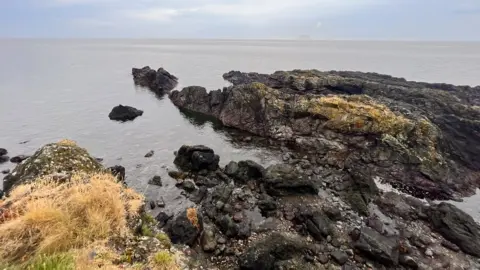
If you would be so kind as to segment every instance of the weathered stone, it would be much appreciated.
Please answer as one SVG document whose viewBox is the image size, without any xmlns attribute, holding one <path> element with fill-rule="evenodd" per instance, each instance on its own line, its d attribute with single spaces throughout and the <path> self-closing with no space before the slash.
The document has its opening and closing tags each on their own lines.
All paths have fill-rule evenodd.
<svg viewBox="0 0 480 270">
<path fill-rule="evenodd" d="M 360 234 L 359 239 L 354 242 L 354 247 L 361 252 L 368 256 L 372 259 L 386 265 L 398 265 L 399 249 L 399 244 L 398 239 L 386 237 L 375 231 L 367 227 L 363 227 Z"/>
<path fill-rule="evenodd" d="M 110 120 L 122 121 L 123 122 L 127 121 L 131 121 L 138 117 L 143 115 L 143 111 L 130 106 L 125 106 L 121 104 L 113 108 L 109 115 Z"/>
<path fill-rule="evenodd" d="M 7 193 L 11 190 L 13 186 L 33 180 L 39 177 L 55 173 L 61 173 L 70 174 L 73 172 L 86 172 L 84 173 L 98 172 L 102 170 L 103 166 L 99 163 L 84 149 L 72 143 L 63 143 L 63 141 L 58 143 L 48 144 L 36 151 L 31 157 L 15 167 L 15 169 L 8 175 L 4 179 L 3 187 L 5 192 Z"/>
<path fill-rule="evenodd" d="M 289 165 L 277 164 L 278 165 L 273 165 L 267 168 L 264 181 L 266 190 L 269 195 L 274 196 L 301 195 L 310 194 L 315 195 L 319 192 L 318 188 L 312 180 L 306 179 L 293 167 Z"/>
<path fill-rule="evenodd" d="M 345 252 L 338 250 L 331 252 L 331 254 L 332 258 L 340 265 L 344 265 L 348 260 L 348 256 Z"/>
</svg>

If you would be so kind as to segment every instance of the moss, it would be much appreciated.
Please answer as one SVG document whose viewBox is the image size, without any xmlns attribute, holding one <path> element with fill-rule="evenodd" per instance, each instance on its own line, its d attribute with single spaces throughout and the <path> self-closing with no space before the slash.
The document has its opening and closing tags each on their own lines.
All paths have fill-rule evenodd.
<svg viewBox="0 0 480 270">
<path fill-rule="evenodd" d="M 171 245 L 171 241 L 167 234 L 163 233 L 159 233 L 154 237 L 159 240 L 164 248 L 170 248 L 172 244 Z"/>
<path fill-rule="evenodd" d="M 176 269 L 175 260 L 173 256 L 167 251 L 158 251 L 153 257 L 153 263 L 155 267 L 155 269 L 164 270 Z"/>
<path fill-rule="evenodd" d="M 142 217 L 142 219 L 145 223 L 150 224 L 155 224 L 156 222 L 154 217 L 148 214 L 143 214 Z"/>
<path fill-rule="evenodd" d="M 145 224 L 143 224 L 141 228 L 141 233 L 143 236 L 152 237 L 154 236 L 154 234 L 149 226 Z"/>
</svg>

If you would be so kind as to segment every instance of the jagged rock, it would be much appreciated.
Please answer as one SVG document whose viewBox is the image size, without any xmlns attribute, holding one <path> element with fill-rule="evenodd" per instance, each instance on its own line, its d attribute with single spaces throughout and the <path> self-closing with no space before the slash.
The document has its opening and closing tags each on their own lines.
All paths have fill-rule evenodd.
<svg viewBox="0 0 480 270">
<path fill-rule="evenodd" d="M 392 238 L 386 237 L 375 231 L 367 227 L 363 227 L 360 231 L 359 238 L 353 244 L 354 248 L 358 250 L 373 260 L 377 261 L 381 263 L 389 266 L 398 264 L 399 256 L 399 243 L 397 238 Z"/>
<path fill-rule="evenodd" d="M 112 175 L 116 176 L 119 181 L 123 181 L 125 180 L 126 172 L 125 168 L 123 166 L 117 165 L 116 166 L 110 167 L 107 169 L 110 171 Z"/>
<path fill-rule="evenodd" d="M 268 167 L 266 171 L 264 180 L 267 193 L 272 196 L 278 196 L 299 195 L 310 194 L 315 195 L 319 192 L 318 188 L 312 180 L 306 178 L 301 174 L 292 166 L 284 164 L 277 164 Z"/>
<path fill-rule="evenodd" d="M 191 208 L 181 213 L 171 222 L 167 224 L 168 228 L 166 230 L 173 244 L 186 244 L 192 246 L 195 242 L 203 229 L 203 218 L 195 209 Z"/>
<path fill-rule="evenodd" d="M 64 143 L 63 141 L 58 143 L 47 144 L 35 152 L 31 157 L 15 167 L 15 169 L 8 175 L 4 178 L 3 185 L 4 190 L 7 195 L 14 186 L 33 180 L 39 177 L 55 173 L 65 174 L 69 175 L 73 172 L 96 172 L 102 170 L 103 166 L 99 163 L 84 149 L 72 143 Z"/>
<path fill-rule="evenodd" d="M 19 156 L 12 157 L 10 160 L 10 162 L 15 163 L 20 163 L 29 158 L 29 156 L 25 155 L 17 155 Z"/>
<path fill-rule="evenodd" d="M 451 199 L 463 195 L 471 195 L 477 189 L 480 145 L 474 142 L 480 141 L 480 102 L 479 87 L 458 86 L 412 82 L 390 76 L 372 73 L 305 70 L 278 71 L 271 75 L 252 73 L 230 72 L 224 76 L 235 85 L 221 90 L 207 92 L 205 88 L 190 87 L 171 93 L 170 98 L 174 104 L 180 108 L 209 115 L 219 120 L 226 126 L 238 128 L 260 136 L 292 142 L 295 146 L 324 155 L 320 160 L 321 164 L 343 169 L 362 161 L 361 171 L 365 170 L 368 179 L 378 177 L 407 193 L 420 197 L 432 199 Z M 364 193 L 352 196 L 367 203 L 371 199 Z"/>
<path fill-rule="evenodd" d="M 480 257 L 480 225 L 477 224 L 473 218 L 453 205 L 446 203 L 442 203 L 431 207 L 428 214 L 430 223 L 432 224 L 433 229 L 440 233 L 445 238 L 458 246 L 465 253 L 475 256 Z"/>
<path fill-rule="evenodd" d="M 279 233 L 275 233 L 264 240 L 253 244 L 239 259 L 238 262 L 241 270 L 258 270 L 262 269 L 267 270 L 273 270 L 278 263 L 290 260 L 298 256 L 302 256 L 310 248 L 302 239 Z M 300 268 L 292 268 L 296 270 Z"/>
<path fill-rule="evenodd" d="M 8 154 L 8 151 L 4 148 L 0 148 L 0 156 L 4 156 L 4 155 Z"/>
<path fill-rule="evenodd" d="M 140 116 L 143 115 L 143 111 L 130 106 L 125 106 L 121 104 L 113 108 L 108 117 L 112 120 L 120 121 L 124 122 L 127 121 L 131 121 Z"/>
<path fill-rule="evenodd" d="M 167 91 L 170 91 L 176 87 L 178 83 L 178 79 L 164 69 L 160 68 L 156 71 L 152 69 L 148 66 L 147 66 L 140 69 L 136 68 L 132 68 L 132 72 L 134 83 L 140 86 L 147 87 L 154 92 L 158 94 L 162 94 Z"/>
<path fill-rule="evenodd" d="M 162 181 L 161 176 L 155 175 L 157 176 L 152 177 L 151 181 L 150 179 L 148 183 L 150 185 L 154 185 L 162 187 L 161 186 L 163 185 Z"/>
<path fill-rule="evenodd" d="M 229 175 L 233 177 L 237 182 L 244 183 L 250 180 L 256 180 L 264 177 L 265 173 L 265 169 L 259 164 L 251 160 L 248 160 L 244 161 L 240 161 L 237 168 L 234 173 L 230 174 Z M 230 166 L 234 166 L 233 164 L 229 164 Z M 229 167 L 231 168 L 226 168 L 233 170 L 233 168 Z"/>
<path fill-rule="evenodd" d="M 215 251 L 216 247 L 217 247 L 217 243 L 215 235 L 215 231 L 211 228 L 209 227 L 205 227 L 201 237 L 201 243 L 202 249 L 206 252 L 211 252 Z"/>
<path fill-rule="evenodd" d="M 212 149 L 202 145 L 190 146 L 183 145 L 179 150 L 174 161 L 175 165 L 184 170 L 191 171 L 197 171 L 206 170 L 215 171 L 218 167 L 219 159 L 220 159 L 218 155 L 215 155 Z"/>
</svg>

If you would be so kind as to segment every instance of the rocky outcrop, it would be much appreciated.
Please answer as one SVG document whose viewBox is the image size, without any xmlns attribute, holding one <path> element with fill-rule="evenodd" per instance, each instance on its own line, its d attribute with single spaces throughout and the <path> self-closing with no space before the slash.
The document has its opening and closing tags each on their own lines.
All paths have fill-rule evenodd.
<svg viewBox="0 0 480 270">
<path fill-rule="evenodd" d="M 102 165 L 84 149 L 72 142 L 67 140 L 64 140 L 58 143 L 47 144 L 35 152 L 32 156 L 15 167 L 15 169 L 8 175 L 4 179 L 3 183 L 4 191 L 7 193 L 15 186 L 35 179 L 46 175 L 57 174 L 66 177 L 73 172 L 84 172 L 86 173 L 97 172 L 103 169 Z"/>
<path fill-rule="evenodd" d="M 480 257 L 480 226 L 475 222 L 473 218 L 453 205 L 446 203 L 441 203 L 438 205 L 434 206 L 429 209 L 429 219 L 435 231 L 437 231 L 446 239 L 457 245 L 464 252 L 475 256 Z"/>
<path fill-rule="evenodd" d="M 195 171 L 208 170 L 213 171 L 217 169 L 220 158 L 216 155 L 212 149 L 202 145 L 191 146 L 183 145 L 179 150 L 174 161 L 175 165 L 184 170 L 189 171 Z"/>
<path fill-rule="evenodd" d="M 138 117 L 143 115 L 143 111 L 130 106 L 119 105 L 115 107 L 114 107 L 110 113 L 109 112 L 109 116 L 110 120 L 122 121 L 123 122 L 127 121 L 131 121 Z"/>
<path fill-rule="evenodd" d="M 480 164 L 477 158 L 480 148 L 475 142 L 480 140 L 480 99 L 479 88 L 411 82 L 385 75 L 355 72 L 322 72 L 314 70 L 277 72 L 270 75 L 251 73 L 229 72 L 223 76 L 234 85 L 228 88 L 208 92 L 205 88 L 194 86 L 170 93 L 170 98 L 175 105 L 182 109 L 205 114 L 217 118 L 226 126 L 238 128 L 257 135 L 291 143 L 318 156 L 321 164 L 337 167 L 354 175 L 362 173 L 371 180 L 375 177 L 417 197 L 436 199 L 448 199 L 473 194 L 480 181 Z"/>
<path fill-rule="evenodd" d="M 148 66 L 139 69 L 134 67 L 132 70 L 133 79 L 135 84 L 143 87 L 147 87 L 155 93 L 160 95 L 168 91 L 170 91 L 176 87 L 178 83 L 178 79 L 163 68 L 160 68 L 156 71 L 152 69 Z"/>
</svg>

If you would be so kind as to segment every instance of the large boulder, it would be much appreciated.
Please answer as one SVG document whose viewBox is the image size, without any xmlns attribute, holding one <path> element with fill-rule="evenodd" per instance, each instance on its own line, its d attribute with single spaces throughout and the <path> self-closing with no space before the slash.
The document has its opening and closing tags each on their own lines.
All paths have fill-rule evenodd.
<svg viewBox="0 0 480 270">
<path fill-rule="evenodd" d="M 269 270 L 278 269 L 277 267 L 284 262 L 292 260 L 297 257 L 303 257 L 303 256 L 310 248 L 305 240 L 303 239 L 285 234 L 275 233 L 265 239 L 252 244 L 248 250 L 239 258 L 239 265 L 241 270 Z M 301 269 L 312 269 L 307 267 Z M 303 264 L 305 263 L 302 258 Z M 299 267 L 294 269 L 300 269 Z"/>
<path fill-rule="evenodd" d="M 178 83 L 178 79 L 163 68 L 160 68 L 156 71 L 152 69 L 148 66 L 146 66 L 140 69 L 136 68 L 132 68 L 132 72 L 134 83 L 138 85 L 143 87 L 147 87 L 154 92 L 158 94 L 162 94 L 167 91 L 170 91 L 176 87 Z"/>
<path fill-rule="evenodd" d="M 126 121 L 131 121 L 140 116 L 143 115 L 143 111 L 130 106 L 119 105 L 115 107 L 114 107 L 110 113 L 109 116 L 110 119 L 113 120 L 125 122 Z"/>
<path fill-rule="evenodd" d="M 179 214 L 172 222 L 168 223 L 166 231 L 169 236 L 171 240 L 174 244 L 186 244 L 192 246 L 196 241 L 203 229 L 203 219 L 200 213 L 194 208 L 189 208 Z"/>
<path fill-rule="evenodd" d="M 363 227 L 360 231 L 358 238 L 353 243 L 354 248 L 369 257 L 373 260 L 377 261 L 387 266 L 398 265 L 399 259 L 399 248 L 400 246 L 399 239 L 395 237 L 387 237 L 382 235 L 376 231 L 367 227 Z"/>
<path fill-rule="evenodd" d="M 175 158 L 174 163 L 176 165 L 181 169 L 187 171 L 197 171 L 206 170 L 215 171 L 218 167 L 220 157 L 214 153 L 214 152 L 211 148 L 201 145 L 191 146 L 183 145 L 179 150 Z"/>
<path fill-rule="evenodd" d="M 54 174 L 70 175 L 74 172 L 83 172 L 87 173 L 99 171 L 103 169 L 102 165 L 84 149 L 78 146 L 71 141 L 65 140 L 57 143 L 47 144 L 35 152 L 32 156 L 25 160 L 20 164 L 16 166 L 12 172 L 4 178 L 3 184 L 4 190 L 7 193 L 15 186 L 35 179 L 44 176 Z"/>
<path fill-rule="evenodd" d="M 319 190 L 315 183 L 310 179 L 305 178 L 305 176 L 299 173 L 293 166 L 284 164 L 277 164 L 269 166 L 266 170 L 264 182 L 267 193 L 272 196 L 304 195 L 318 195 Z"/>
<path fill-rule="evenodd" d="M 480 257 L 480 225 L 477 224 L 473 218 L 453 205 L 446 203 L 440 203 L 439 205 L 433 206 L 429 209 L 428 214 L 430 222 L 434 230 L 438 232 L 446 239 L 457 245 L 461 250 L 476 257 Z"/>
<path fill-rule="evenodd" d="M 234 178 L 237 182 L 244 183 L 250 180 L 257 180 L 263 178 L 265 175 L 265 168 L 259 164 L 251 160 L 247 160 L 245 161 L 241 161 L 236 164 L 232 162 L 227 165 L 225 171 L 226 174 Z"/>
</svg>

